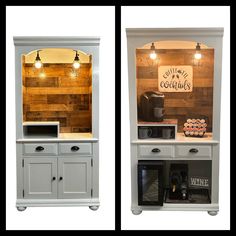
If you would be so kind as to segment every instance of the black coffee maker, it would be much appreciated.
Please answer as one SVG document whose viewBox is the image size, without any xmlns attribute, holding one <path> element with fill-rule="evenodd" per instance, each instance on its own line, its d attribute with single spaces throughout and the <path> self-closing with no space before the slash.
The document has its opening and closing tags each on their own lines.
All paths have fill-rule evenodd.
<svg viewBox="0 0 236 236">
<path fill-rule="evenodd" d="M 147 91 L 140 96 L 140 112 L 139 110 L 140 118 L 144 121 L 159 121 L 157 122 L 163 121 L 164 113 L 164 94 L 159 92 L 151 91 Z"/>
<path fill-rule="evenodd" d="M 170 186 L 169 193 L 169 199 L 180 200 L 186 200 L 188 197 L 188 165 L 186 164 L 181 164 L 183 163 L 179 164 L 171 164 L 170 168 L 169 181 Z"/>
</svg>

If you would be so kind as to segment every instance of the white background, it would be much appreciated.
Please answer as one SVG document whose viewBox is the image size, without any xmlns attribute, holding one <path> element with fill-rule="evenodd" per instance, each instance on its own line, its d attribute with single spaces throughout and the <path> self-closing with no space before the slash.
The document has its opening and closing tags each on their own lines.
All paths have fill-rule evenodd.
<svg viewBox="0 0 236 236">
<path fill-rule="evenodd" d="M 158 229 L 170 230 L 181 229 L 199 230 L 208 229 L 229 229 L 230 225 L 230 149 L 229 135 L 230 133 L 230 64 L 229 58 L 230 52 L 230 14 L 229 7 L 145 7 L 122 7 L 122 83 L 121 87 L 122 121 L 122 139 L 121 143 L 122 147 L 122 180 L 121 184 L 122 188 L 122 229 Z M 129 124 L 128 89 L 127 52 L 127 48 L 125 28 L 166 28 L 184 27 L 224 27 L 223 49 L 222 82 L 221 122 L 221 130 L 220 169 L 220 187 L 219 202 L 220 210 L 217 216 L 210 216 L 205 212 L 179 212 L 167 211 L 143 211 L 141 215 L 136 216 L 132 214 L 130 209 L 131 205 L 130 164 L 130 147 Z"/>
<path fill-rule="evenodd" d="M 55 7 L 16 7 L 7 7 L 6 16 L 6 70 L 7 74 L 6 81 L 6 130 L 7 130 L 6 143 L 6 229 L 35 229 L 39 230 L 54 229 L 82 229 L 86 230 L 95 229 L 114 229 L 115 225 L 115 205 L 114 201 L 115 197 L 115 142 L 115 119 L 114 115 L 115 93 L 115 57 L 115 31 L 114 27 L 115 23 L 115 11 L 114 7 Z M 23 212 L 18 212 L 15 207 L 16 195 L 16 168 L 15 145 L 15 96 L 14 51 L 13 36 L 100 36 L 100 91 L 100 142 L 100 196 L 101 206 L 97 211 L 93 211 L 86 207 L 34 207 L 28 208 Z"/>
</svg>

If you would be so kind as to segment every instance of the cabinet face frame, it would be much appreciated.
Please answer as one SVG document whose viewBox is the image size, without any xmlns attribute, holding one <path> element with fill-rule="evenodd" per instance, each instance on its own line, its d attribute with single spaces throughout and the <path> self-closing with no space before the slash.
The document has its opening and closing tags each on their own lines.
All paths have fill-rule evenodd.
<svg viewBox="0 0 236 236">
<path fill-rule="evenodd" d="M 221 84 L 222 64 L 222 44 L 224 28 L 141 28 L 126 28 L 127 44 L 128 66 L 129 105 L 130 131 L 131 159 L 131 210 L 135 212 L 139 212 L 143 210 L 194 210 L 213 210 L 218 211 L 219 179 L 219 159 L 220 125 Z M 169 140 L 165 142 L 158 140 L 142 140 L 138 139 L 137 126 L 137 103 L 136 58 L 136 49 L 141 47 L 149 43 L 160 41 L 183 41 L 200 42 L 209 47 L 214 48 L 214 60 L 213 105 L 213 111 L 212 140 L 199 142 L 174 140 L 174 141 Z M 186 145 L 190 144 L 203 145 L 208 143 L 212 148 L 212 177 L 211 204 L 197 204 L 195 207 L 192 203 L 188 206 L 185 204 L 174 204 L 167 206 L 160 207 L 156 206 L 149 207 L 143 206 L 138 206 L 137 168 L 138 160 L 140 159 L 139 152 L 139 145 L 164 144 L 173 145 L 173 149 L 177 144 Z M 185 158 L 181 158 L 183 161 Z"/>
</svg>

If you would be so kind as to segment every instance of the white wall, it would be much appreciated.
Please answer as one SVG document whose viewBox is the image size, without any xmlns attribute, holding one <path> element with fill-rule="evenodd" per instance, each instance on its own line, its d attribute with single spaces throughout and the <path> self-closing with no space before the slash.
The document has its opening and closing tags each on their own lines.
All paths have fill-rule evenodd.
<svg viewBox="0 0 236 236">
<path fill-rule="evenodd" d="M 229 229 L 230 225 L 230 152 L 229 131 L 230 133 L 230 120 L 229 116 L 230 112 L 230 63 L 229 59 L 230 51 L 230 23 L 229 18 L 230 14 L 229 7 L 178 7 L 174 6 L 164 7 L 157 6 L 149 7 L 122 7 L 122 48 L 122 66 L 121 102 L 122 106 L 121 116 L 122 128 L 121 140 L 122 152 L 122 173 L 121 177 L 122 195 L 122 229 L 150 229 L 177 230 L 188 229 L 192 230 L 217 229 Z M 154 211 L 145 211 L 140 215 L 136 216 L 132 214 L 130 209 L 131 205 L 130 160 L 129 112 L 128 101 L 128 81 L 127 58 L 127 44 L 125 28 L 174 28 L 177 27 L 224 27 L 222 78 L 222 91 L 221 114 L 221 134 L 220 165 L 220 185 L 219 204 L 220 210 L 217 216 L 212 217 L 205 212 L 180 212 L 164 211 L 160 212 Z"/>
<path fill-rule="evenodd" d="M 115 106 L 115 85 L 115 31 L 114 27 L 115 23 L 115 11 L 114 7 L 80 7 L 76 6 L 70 7 L 32 7 L 16 6 L 12 7 L 8 6 L 6 9 L 6 98 L 6 128 L 7 132 L 6 141 L 6 229 L 20 229 L 24 230 L 31 229 L 41 230 L 52 229 L 82 229 L 86 230 L 95 229 L 115 229 L 115 175 L 115 136 Z M 14 58 L 14 51 L 13 36 L 101 36 L 100 53 L 100 158 L 100 195 L 101 207 L 96 211 L 92 211 L 87 207 L 42 207 L 28 208 L 23 212 L 18 212 L 15 207 L 16 195 L 16 168 L 15 145 L 15 96 L 14 91 L 15 87 Z M 36 20 L 36 15 L 41 16 Z"/>
</svg>

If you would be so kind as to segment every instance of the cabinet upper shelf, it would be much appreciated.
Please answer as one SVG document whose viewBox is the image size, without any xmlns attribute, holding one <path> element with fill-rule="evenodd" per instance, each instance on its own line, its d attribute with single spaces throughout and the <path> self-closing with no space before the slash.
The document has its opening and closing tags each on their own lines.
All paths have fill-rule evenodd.
<svg viewBox="0 0 236 236">
<path fill-rule="evenodd" d="M 148 139 L 142 139 L 132 140 L 131 143 L 136 144 L 165 144 L 172 143 L 170 144 L 181 143 L 204 143 L 209 143 L 213 144 L 215 143 L 219 143 L 219 141 L 218 140 L 214 140 L 213 137 L 212 133 L 205 133 L 203 137 L 187 137 L 182 133 L 177 133 L 177 135 L 176 139 L 156 139 L 152 138 Z"/>
</svg>

